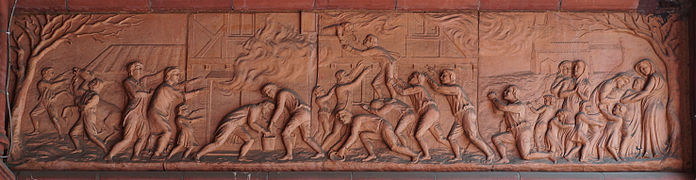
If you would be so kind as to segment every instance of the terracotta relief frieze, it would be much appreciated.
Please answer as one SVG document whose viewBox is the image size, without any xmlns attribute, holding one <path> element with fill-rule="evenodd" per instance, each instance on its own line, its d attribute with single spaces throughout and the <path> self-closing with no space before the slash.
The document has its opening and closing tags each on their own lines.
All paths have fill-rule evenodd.
<svg viewBox="0 0 696 180">
<path fill-rule="evenodd" d="M 691 132 L 688 69 L 684 22 L 676 15 L 661 16 L 626 13 L 525 13 L 521 12 L 415 13 L 337 11 L 331 12 L 271 13 L 113 14 L 24 14 L 16 17 L 11 38 L 13 73 L 12 141 L 11 158 L 16 170 L 233 170 L 237 171 L 316 170 L 476 171 L 485 170 L 544 171 L 647 171 L 688 169 L 691 165 L 691 137 L 679 132 Z"/>
</svg>

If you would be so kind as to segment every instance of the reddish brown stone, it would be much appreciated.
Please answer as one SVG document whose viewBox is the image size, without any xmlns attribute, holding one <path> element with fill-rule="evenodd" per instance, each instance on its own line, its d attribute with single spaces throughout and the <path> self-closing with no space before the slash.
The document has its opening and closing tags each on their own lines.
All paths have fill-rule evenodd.
<svg viewBox="0 0 696 180">
<path fill-rule="evenodd" d="M 150 11 L 148 0 L 129 0 L 107 1 L 83 0 L 68 0 L 67 2 L 68 10 L 71 11 L 123 11 L 139 12 L 146 11 Z"/>
<path fill-rule="evenodd" d="M 480 0 L 480 10 L 557 10 L 559 6 L 559 0 Z"/>
<path fill-rule="evenodd" d="M 639 0 L 614 0 L 610 1 L 600 0 L 564 0 L 561 6 L 562 10 L 616 10 L 628 10 L 637 9 L 639 2 Z"/>
<path fill-rule="evenodd" d="M 398 0 L 397 5 L 397 9 L 410 10 L 474 10 L 478 9 L 479 0 L 435 0 L 431 1 L 413 0 Z"/>
<path fill-rule="evenodd" d="M 314 8 L 314 0 L 297 0 L 293 1 L 279 0 L 233 0 L 234 10 L 310 10 Z"/>
<path fill-rule="evenodd" d="M 390 10 L 395 9 L 395 0 L 316 0 L 316 9 L 357 9 L 386 10 Z"/>
<path fill-rule="evenodd" d="M 16 8 L 20 11 L 67 11 L 66 7 L 65 0 L 22 0 L 17 2 L 18 3 Z"/>
<path fill-rule="evenodd" d="M 151 0 L 151 6 L 154 11 L 169 11 L 190 10 L 232 10 L 232 0 Z"/>
</svg>

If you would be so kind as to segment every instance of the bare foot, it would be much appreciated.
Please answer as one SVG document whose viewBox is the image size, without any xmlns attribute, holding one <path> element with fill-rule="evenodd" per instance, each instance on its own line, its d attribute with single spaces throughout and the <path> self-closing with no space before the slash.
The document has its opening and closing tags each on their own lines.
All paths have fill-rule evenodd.
<svg viewBox="0 0 696 180">
<path fill-rule="evenodd" d="M 250 162 L 253 160 L 249 159 L 245 158 L 247 157 L 238 157 L 238 161 L 246 162 Z"/>
<path fill-rule="evenodd" d="M 326 157 L 325 156 L 325 154 L 323 153 L 317 153 L 316 155 L 310 158 L 311 159 L 318 159 Z"/>
<path fill-rule="evenodd" d="M 507 158 L 503 158 L 499 160 L 495 163 L 501 164 L 505 164 L 510 162 Z"/>
<path fill-rule="evenodd" d="M 106 155 L 103 159 L 106 161 L 112 161 L 113 159 L 113 157 L 107 155 L 107 157 Z"/>
<path fill-rule="evenodd" d="M 76 149 L 71 152 L 71 153 L 75 154 L 76 153 L 81 153 L 82 151 L 82 149 Z"/>
<path fill-rule="evenodd" d="M 26 135 L 32 136 L 37 135 L 40 133 L 37 131 L 33 131 L 29 133 Z"/>
<path fill-rule="evenodd" d="M 289 155 L 286 155 L 283 157 L 277 160 L 285 161 L 288 160 L 292 160 L 293 159 L 292 155 L 288 154 Z"/>
<path fill-rule="evenodd" d="M 365 162 L 370 161 L 375 159 L 378 157 L 375 155 L 369 155 L 369 156 L 361 161 Z"/>
<path fill-rule="evenodd" d="M 554 163 L 555 165 L 556 163 L 556 158 L 552 155 L 551 155 L 547 158 Z"/>
<path fill-rule="evenodd" d="M 433 158 L 429 155 L 425 155 L 422 159 L 421 157 L 421 160 L 430 160 Z"/>
<path fill-rule="evenodd" d="M 487 156 L 485 160 L 486 163 L 489 163 L 494 161 L 495 157 L 494 155 L 489 155 L 491 156 Z"/>
<path fill-rule="evenodd" d="M 419 160 L 422 154 L 423 153 L 419 153 L 418 155 L 411 158 L 411 163 L 417 163 Z"/>
<path fill-rule="evenodd" d="M 451 159 L 447 161 L 449 162 L 456 162 L 461 161 L 464 159 L 460 156 L 456 156 Z"/>
</svg>

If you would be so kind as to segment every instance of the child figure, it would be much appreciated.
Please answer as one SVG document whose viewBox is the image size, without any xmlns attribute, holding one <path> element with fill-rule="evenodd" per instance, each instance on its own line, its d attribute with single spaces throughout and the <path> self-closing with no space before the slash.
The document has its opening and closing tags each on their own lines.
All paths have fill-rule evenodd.
<svg viewBox="0 0 696 180">
<path fill-rule="evenodd" d="M 570 114 L 570 112 L 564 109 L 559 109 L 555 116 L 550 120 L 549 124 L 550 126 L 546 134 L 547 142 L 549 146 L 550 152 L 555 156 L 561 155 L 563 146 L 560 140 L 558 139 L 562 136 L 564 136 L 563 132 L 564 129 L 568 129 L 573 128 L 574 124 L 569 124 L 565 122 Z"/>
<path fill-rule="evenodd" d="M 172 158 L 175 154 L 185 150 L 182 158 L 188 157 L 191 153 L 194 147 L 198 145 L 194 137 L 194 133 L 192 125 L 194 121 L 203 118 L 203 116 L 190 117 L 190 116 L 201 109 L 194 110 L 190 110 L 188 105 L 182 102 L 177 108 L 177 112 L 176 123 L 179 130 L 179 134 L 178 138 L 177 145 L 171 152 L 167 158 L 168 159 Z"/>
<path fill-rule="evenodd" d="M 601 142 L 607 142 L 607 149 L 612 156 L 613 156 L 616 161 L 622 160 L 618 153 L 618 152 L 622 138 L 622 128 L 624 120 L 626 110 L 626 106 L 618 102 L 614 107 L 611 114 L 604 111 L 599 111 L 606 116 L 608 121 L 606 127 L 606 131 L 603 137 Z"/>
<path fill-rule="evenodd" d="M 601 122 L 595 120 L 588 115 L 587 112 L 591 107 L 591 104 L 587 101 L 582 101 L 580 104 L 581 109 L 576 116 L 576 120 L 574 132 L 571 137 L 571 145 L 575 145 L 571 148 L 566 148 L 569 152 L 564 156 L 567 160 L 574 155 L 582 148 L 580 160 L 582 162 L 587 162 L 587 158 L 589 155 L 591 148 L 587 145 L 591 143 L 593 138 L 598 135 L 595 131 L 593 135 L 588 135 L 589 131 L 589 126 L 602 126 Z"/>
<path fill-rule="evenodd" d="M 550 95 L 544 95 L 543 97 L 544 101 L 544 105 L 538 108 L 535 108 L 528 104 L 529 107 L 532 112 L 539 115 L 535 124 L 534 131 L 534 139 L 536 146 L 536 151 L 548 150 L 549 146 L 543 140 L 546 135 L 547 130 L 549 122 L 554 116 L 554 112 L 555 112 L 553 108 L 554 96 Z"/>
</svg>

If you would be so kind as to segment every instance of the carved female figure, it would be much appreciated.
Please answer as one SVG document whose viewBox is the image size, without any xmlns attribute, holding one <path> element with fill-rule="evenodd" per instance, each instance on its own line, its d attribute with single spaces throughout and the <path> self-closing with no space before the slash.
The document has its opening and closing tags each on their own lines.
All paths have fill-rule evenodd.
<svg viewBox="0 0 696 180">
<path fill-rule="evenodd" d="M 642 144 L 644 148 L 642 152 L 641 151 L 643 157 L 653 157 L 664 153 L 668 149 L 666 149 L 668 138 L 666 103 L 667 97 L 666 81 L 661 73 L 657 71 L 652 61 L 648 59 L 643 59 L 636 64 L 634 68 L 637 74 L 646 79 L 645 84 L 640 91 L 624 96 L 621 101 L 623 103 L 631 103 L 641 101 L 642 107 L 643 140 Z"/>
<path fill-rule="evenodd" d="M 623 124 L 622 130 L 623 134 L 623 138 L 621 144 L 620 150 L 619 150 L 622 157 L 627 157 L 631 156 L 635 157 L 642 148 L 643 150 L 642 141 L 642 125 L 641 121 L 642 114 L 641 109 L 641 105 L 640 101 L 636 102 L 625 104 L 626 108 L 625 122 Z M 633 84 L 632 88 L 627 90 L 626 94 L 633 94 L 641 90 L 644 85 L 645 80 L 641 77 L 637 77 L 633 79 Z"/>
</svg>

